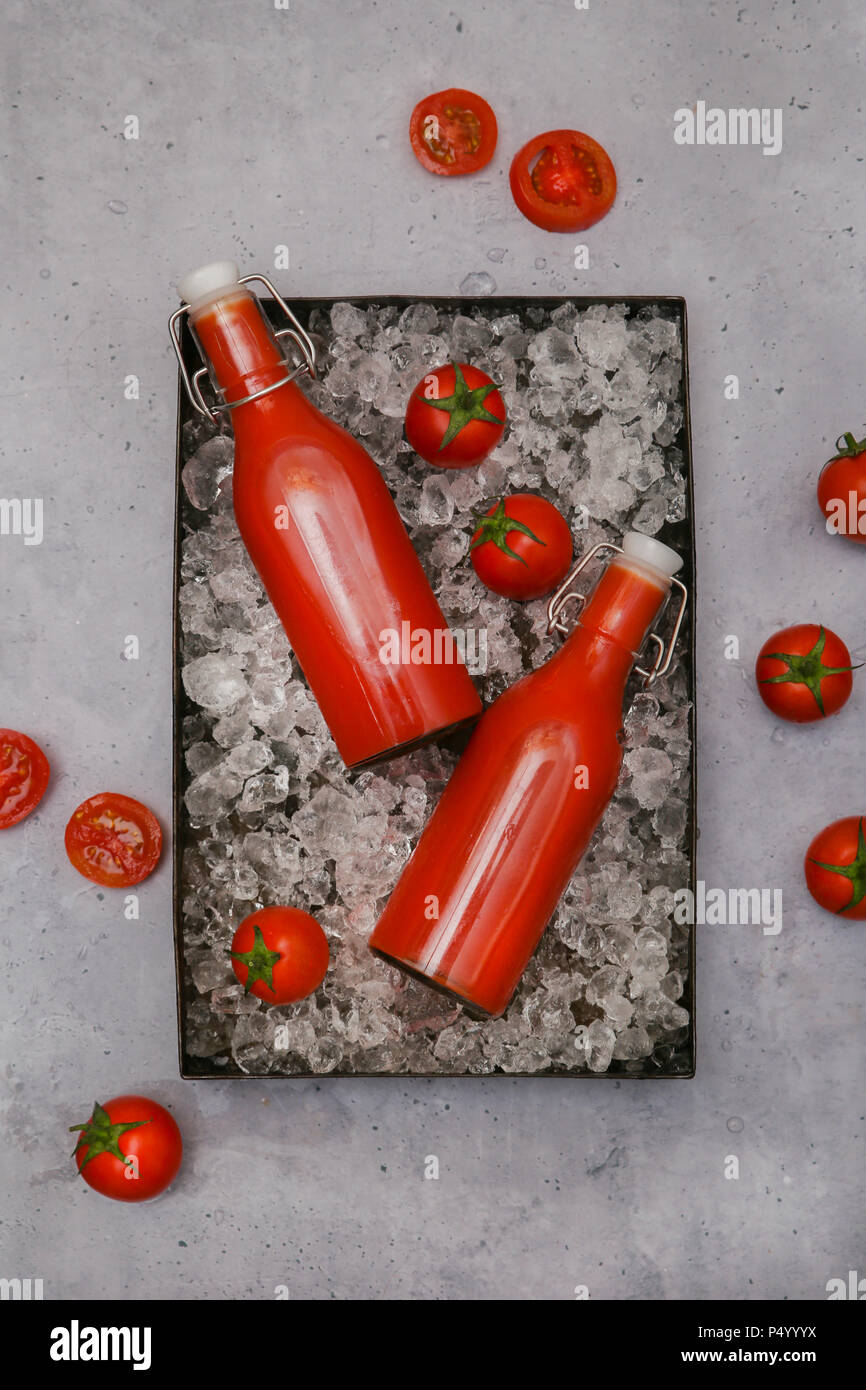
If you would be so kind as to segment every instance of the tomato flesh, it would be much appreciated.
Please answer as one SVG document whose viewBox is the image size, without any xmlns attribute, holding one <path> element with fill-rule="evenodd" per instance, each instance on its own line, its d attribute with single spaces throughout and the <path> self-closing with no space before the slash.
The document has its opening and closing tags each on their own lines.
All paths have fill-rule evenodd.
<svg viewBox="0 0 866 1390">
<path fill-rule="evenodd" d="M 463 89 L 449 89 L 430 95 L 416 105 L 410 121 L 410 142 L 415 155 L 428 171 L 445 176 L 470 174 L 482 168 L 492 159 L 497 139 L 497 123 L 493 112 L 488 103 L 474 93 Z"/>
<path fill-rule="evenodd" d="M 148 1200 L 165 1190 L 174 1179 L 181 1165 L 183 1149 L 181 1133 L 172 1115 L 162 1106 L 147 1097 L 132 1094 L 117 1097 L 102 1105 L 96 1104 L 88 1122 L 70 1128 L 80 1135 L 74 1154 L 80 1175 L 89 1186 L 103 1195 L 119 1201 L 132 1202 Z"/>
<path fill-rule="evenodd" d="M 66 851 L 71 863 L 86 878 L 104 887 L 128 887 L 142 881 L 154 870 L 160 858 L 163 834 L 154 815 L 145 805 L 134 799 L 117 793 L 101 793 L 81 803 L 68 822 L 65 837 Z"/>
<path fill-rule="evenodd" d="M 513 197 L 519 209 L 530 221 L 548 231 L 573 232 L 586 229 L 602 218 L 610 209 L 615 199 L 617 183 L 614 167 L 606 151 L 597 141 L 579 131 L 559 130 L 539 135 L 525 145 L 513 159 L 510 171 L 510 183 Z"/>
<path fill-rule="evenodd" d="M 586 189 L 595 197 L 601 194 L 603 186 L 595 157 L 588 151 L 571 146 L 572 164 L 564 164 L 554 149 L 545 149 L 532 171 L 532 183 L 541 198 L 550 203 L 578 205 Z"/>
<path fill-rule="evenodd" d="M 316 919 L 300 909 L 282 906 L 270 906 L 258 910 L 243 920 L 234 935 L 231 948 L 232 965 L 236 976 L 246 991 L 267 1003 L 278 1005 L 299 1002 L 319 987 L 327 971 L 330 959 L 328 940 Z"/>
<path fill-rule="evenodd" d="M 27 735 L 11 729 L 0 729 L 0 829 L 8 828 L 18 823 L 31 813 L 39 803 L 46 789 L 50 774 L 49 763 L 41 748 Z"/>
<path fill-rule="evenodd" d="M 442 122 L 429 114 L 422 127 L 424 141 L 432 157 L 442 164 L 455 164 L 458 150 L 467 154 L 474 154 L 481 144 L 481 123 L 473 111 L 467 108 L 444 106 Z"/>
</svg>

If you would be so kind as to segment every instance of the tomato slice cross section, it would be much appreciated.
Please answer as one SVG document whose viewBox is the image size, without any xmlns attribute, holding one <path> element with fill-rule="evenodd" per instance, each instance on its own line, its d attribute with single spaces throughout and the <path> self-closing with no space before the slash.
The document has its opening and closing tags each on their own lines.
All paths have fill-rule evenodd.
<svg viewBox="0 0 866 1390">
<path fill-rule="evenodd" d="M 121 794 L 101 793 L 86 800 L 75 810 L 67 825 L 65 837 L 66 851 L 71 863 L 85 877 L 105 887 L 128 887 L 140 882 L 152 872 L 159 860 L 162 844 L 162 831 L 153 813 L 139 801 Z"/>
<path fill-rule="evenodd" d="M 31 813 L 42 799 L 50 776 L 49 763 L 41 748 L 27 735 L 11 729 L 0 729 L 0 829 L 8 828 L 18 823 Z"/>
<path fill-rule="evenodd" d="M 410 121 L 410 143 L 419 162 L 431 173 L 447 176 L 470 174 L 486 166 L 492 158 L 497 142 L 497 122 L 492 109 L 486 101 L 473 92 L 463 89 L 451 88 L 428 96 L 415 106 Z"/>
<path fill-rule="evenodd" d="M 604 148 L 590 136 L 576 130 L 557 130 L 542 134 L 529 141 L 515 156 L 510 169 L 510 183 L 513 197 L 519 209 L 530 221 L 548 231 L 573 232 L 584 230 L 598 221 L 610 210 L 616 196 L 617 182 L 613 163 Z"/>
</svg>

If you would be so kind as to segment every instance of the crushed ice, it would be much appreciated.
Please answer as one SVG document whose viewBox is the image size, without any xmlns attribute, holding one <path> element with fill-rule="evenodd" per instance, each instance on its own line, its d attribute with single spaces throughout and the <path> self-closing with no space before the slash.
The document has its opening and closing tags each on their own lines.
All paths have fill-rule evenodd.
<svg viewBox="0 0 866 1390">
<path fill-rule="evenodd" d="M 453 752 L 434 746 L 356 776 L 347 775 L 236 531 L 231 506 L 232 440 L 196 417 L 183 425 L 185 507 L 181 578 L 182 678 L 191 706 L 182 726 L 185 755 L 183 896 L 187 1053 L 214 1066 L 249 1073 L 473 1072 L 644 1071 L 666 1065 L 685 1036 L 688 931 L 671 920 L 675 889 L 687 885 L 690 781 L 689 707 L 683 659 L 649 692 L 635 695 L 626 718 L 627 745 L 620 786 L 504 1018 L 479 1024 L 450 1002 L 371 957 L 367 937 L 456 761 Z M 579 551 L 634 526 L 652 535 L 686 517 L 686 484 L 677 439 L 683 422 L 682 349 L 677 322 L 650 305 L 631 315 L 625 306 L 564 304 L 503 311 L 495 304 L 466 306 L 454 315 L 427 303 L 378 308 L 339 303 L 309 317 L 320 355 L 321 377 L 304 388 L 322 409 L 357 435 L 379 463 L 451 624 L 488 630 L 488 666 L 480 687 L 486 702 L 555 649 L 544 633 L 544 601 L 518 606 L 482 590 L 465 559 L 475 510 L 506 490 L 535 490 L 556 503 L 574 526 Z M 407 395 L 427 367 L 456 357 L 485 368 L 502 387 L 511 422 L 499 449 L 477 470 L 435 472 L 412 454 L 401 433 Z M 314 912 L 330 936 L 332 965 L 318 994 L 292 1007 L 269 1008 L 244 995 L 231 970 L 228 949 L 237 922 L 259 905 L 290 903 Z M 475 294 L 490 292 L 482 273 L 470 277 Z"/>
</svg>

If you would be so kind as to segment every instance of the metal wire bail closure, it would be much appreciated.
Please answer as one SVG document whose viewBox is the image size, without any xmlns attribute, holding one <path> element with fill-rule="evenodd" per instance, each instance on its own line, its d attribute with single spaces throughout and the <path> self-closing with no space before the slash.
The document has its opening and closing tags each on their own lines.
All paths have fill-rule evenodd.
<svg viewBox="0 0 866 1390">
<path fill-rule="evenodd" d="M 557 633 L 567 637 L 569 629 L 562 620 L 562 612 L 569 603 L 577 603 L 579 612 L 587 601 L 584 593 L 572 589 L 574 580 L 593 558 L 601 552 L 607 550 L 624 555 L 622 548 L 612 543 L 603 542 L 594 546 L 575 566 L 549 600 L 547 634 Z M 680 598 L 672 632 L 666 648 L 663 639 L 655 632 L 649 632 L 648 637 L 655 645 L 655 658 L 649 669 L 636 665 L 634 669 L 642 677 L 644 688 L 651 686 L 657 678 L 666 674 L 670 667 L 686 609 L 688 594 L 684 584 L 674 576 L 670 576 L 670 586 L 679 589 Z"/>
<path fill-rule="evenodd" d="M 316 354 L 313 342 L 287 304 L 266 276 L 252 274 L 240 278 L 237 283 L 241 285 L 257 282 L 265 286 L 289 322 L 289 327 L 274 331 L 274 336 L 278 341 L 287 338 L 296 346 L 303 360 L 298 367 L 285 355 L 283 361 L 288 374 L 272 384 L 236 401 L 226 402 L 219 388 L 213 387 L 220 399 L 211 407 L 201 394 L 201 381 L 208 373 L 207 363 L 190 376 L 183 358 L 181 344 L 182 320 L 189 310 L 190 305 L 183 305 L 171 315 L 168 325 L 171 339 L 186 392 L 193 407 L 199 414 L 218 425 L 220 412 L 229 412 L 269 393 L 305 374 L 315 379 L 316 371 Z"/>
</svg>

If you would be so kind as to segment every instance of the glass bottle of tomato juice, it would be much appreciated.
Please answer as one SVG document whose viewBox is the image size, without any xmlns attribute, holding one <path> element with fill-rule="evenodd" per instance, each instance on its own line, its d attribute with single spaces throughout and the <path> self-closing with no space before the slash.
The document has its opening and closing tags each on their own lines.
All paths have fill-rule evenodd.
<svg viewBox="0 0 866 1390">
<path fill-rule="evenodd" d="M 580 562 L 549 602 L 550 630 L 566 631 L 559 615 L 566 602 L 584 599 L 570 588 L 578 571 L 601 549 L 616 552 L 582 608 L 579 620 L 556 655 L 508 689 L 482 716 L 369 941 L 377 956 L 455 997 L 477 1015 L 498 1016 L 504 1010 L 616 787 L 622 759 L 621 732 L 624 691 L 637 656 L 673 585 L 679 592 L 679 607 L 666 656 L 663 640 L 652 633 L 658 651 L 652 670 L 636 669 L 650 682 L 668 668 L 685 607 L 686 590 L 673 576 L 683 562 L 673 550 L 651 537 L 631 531 L 620 547 L 597 546 Z"/>
<path fill-rule="evenodd" d="M 214 262 L 186 276 L 177 286 L 185 305 L 170 319 L 170 330 L 191 401 L 200 413 L 217 418 L 198 387 L 207 368 L 188 374 L 180 347 L 180 320 L 185 313 L 221 400 L 215 410 L 231 410 L 235 443 L 233 502 L 239 531 L 344 760 L 351 769 L 391 757 L 446 733 L 480 715 L 480 700 L 379 469 L 359 443 L 311 404 L 294 380 L 304 372 L 314 373 L 314 344 L 269 281 L 257 275 L 240 279 L 234 263 Z M 247 284 L 262 280 L 287 317 L 290 326 L 274 333 Z M 305 361 L 298 369 L 288 365 L 278 339 L 291 338 Z M 432 655 L 427 665 L 393 658 L 414 654 L 426 646 Z M 427 633 L 429 641 L 416 645 L 415 636 Z"/>
</svg>

